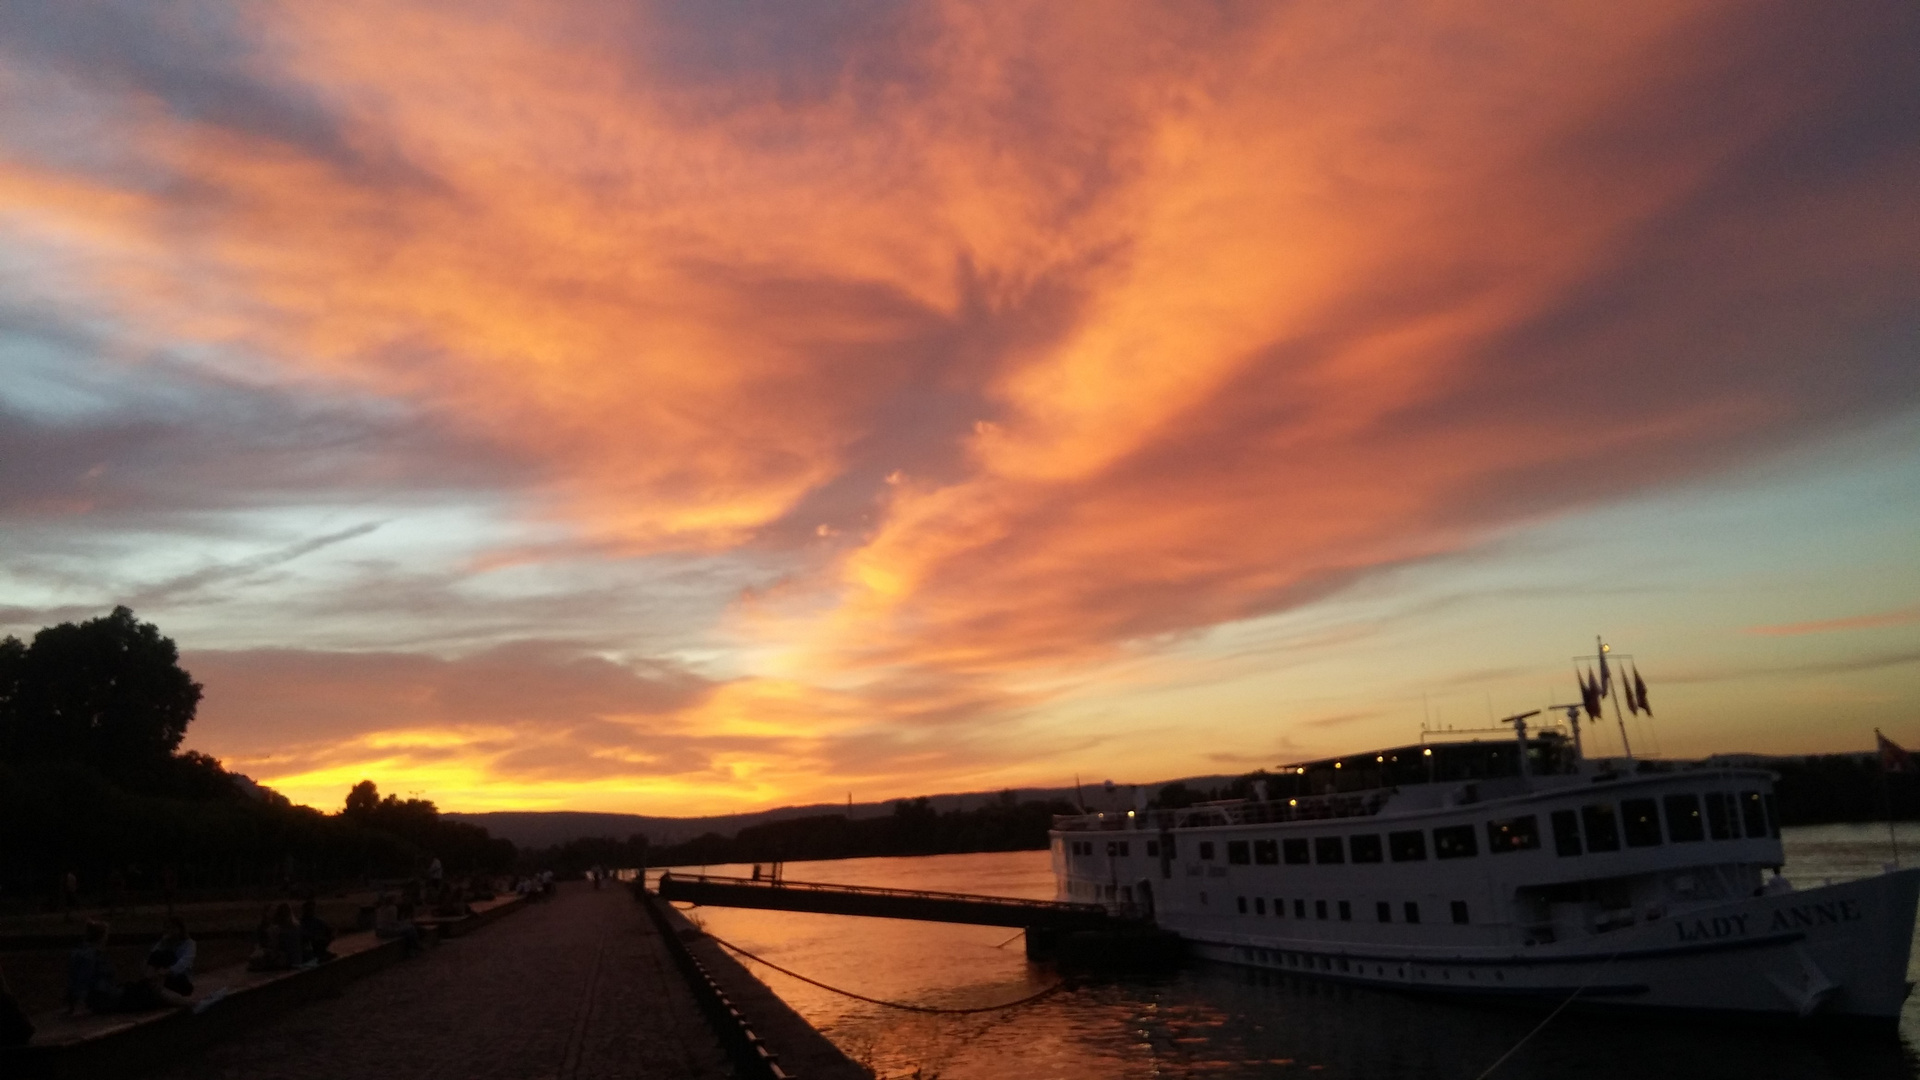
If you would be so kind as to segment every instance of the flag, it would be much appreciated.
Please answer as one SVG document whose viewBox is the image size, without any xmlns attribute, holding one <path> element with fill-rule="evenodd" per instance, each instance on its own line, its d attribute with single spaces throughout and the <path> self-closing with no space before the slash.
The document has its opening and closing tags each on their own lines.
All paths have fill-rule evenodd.
<svg viewBox="0 0 1920 1080">
<path fill-rule="evenodd" d="M 1597 720 L 1601 718 L 1601 692 L 1599 683 L 1590 670 L 1581 678 L 1581 686 L 1583 705 L 1590 718 Z"/>
<path fill-rule="evenodd" d="M 1881 767 L 1883 772 L 1912 772 L 1919 771 L 1910 752 L 1899 746 L 1888 739 L 1876 729 L 1876 736 Z"/>
<path fill-rule="evenodd" d="M 1639 711 L 1638 698 L 1632 686 L 1627 680 L 1626 669 L 1622 671 L 1622 696 L 1625 700 L 1630 713 L 1637 715 Z"/>
<path fill-rule="evenodd" d="M 1648 702 L 1646 685 L 1639 675 L 1636 663 L 1633 667 L 1633 685 L 1630 699 L 1637 698 L 1638 709 L 1652 717 L 1651 709 Z"/>
</svg>

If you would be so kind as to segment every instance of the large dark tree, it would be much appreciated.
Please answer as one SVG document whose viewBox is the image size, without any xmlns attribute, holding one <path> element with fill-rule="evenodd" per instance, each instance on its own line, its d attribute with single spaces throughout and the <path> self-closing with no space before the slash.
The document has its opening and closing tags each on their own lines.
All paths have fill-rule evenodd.
<svg viewBox="0 0 1920 1080">
<path fill-rule="evenodd" d="M 350 817 L 369 818 L 376 812 L 380 804 L 380 797 L 375 783 L 370 780 L 362 780 L 351 788 L 345 800 L 343 813 Z"/>
<path fill-rule="evenodd" d="M 152 624 L 139 622 L 124 605 L 106 616 L 78 624 L 67 623 L 43 629 L 23 651 L 16 642 L 0 646 L 0 692 L 7 696 L 0 710 L 0 743 L 13 758 L 80 761 L 121 783 L 144 787 L 171 771 L 172 757 L 195 713 L 203 690 L 179 664 L 178 648 Z"/>
</svg>

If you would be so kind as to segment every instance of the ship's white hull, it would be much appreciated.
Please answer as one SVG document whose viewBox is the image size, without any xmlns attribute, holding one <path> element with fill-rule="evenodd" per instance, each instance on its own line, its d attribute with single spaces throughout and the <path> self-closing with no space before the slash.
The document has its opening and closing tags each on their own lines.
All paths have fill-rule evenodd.
<svg viewBox="0 0 1920 1080">
<path fill-rule="evenodd" d="M 1844 1017 L 1893 1022 L 1908 995 L 1907 964 L 1920 882 L 1920 870 L 1906 870 L 1810 890 L 1770 893 L 1641 923 L 1574 944 L 1549 944 L 1515 950 L 1424 950 L 1401 952 L 1376 946 L 1291 938 L 1281 933 L 1221 935 L 1183 930 L 1197 956 L 1218 961 L 1370 985 L 1428 992 L 1561 1000 L 1577 994 L 1583 1004 L 1794 1017 Z"/>
</svg>

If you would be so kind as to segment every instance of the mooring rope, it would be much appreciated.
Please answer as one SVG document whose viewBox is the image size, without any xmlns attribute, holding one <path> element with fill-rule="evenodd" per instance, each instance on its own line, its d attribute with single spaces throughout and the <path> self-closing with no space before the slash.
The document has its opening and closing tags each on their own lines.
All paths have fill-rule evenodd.
<svg viewBox="0 0 1920 1080">
<path fill-rule="evenodd" d="M 1537 1025 L 1474 1079 L 1485 1080 L 1551 1022 L 1597 980 L 1599 976 L 1621 953 L 1617 951 L 1605 959 L 1593 972 L 1583 984 L 1578 987 Z"/>
<path fill-rule="evenodd" d="M 945 1008 L 886 1001 L 832 986 L 793 971 L 711 934 L 706 934 L 710 939 L 729 950 L 783 974 L 821 989 L 853 999 L 888 1008 L 930 1014 L 961 1015 L 994 1012 L 1030 1004 L 1049 996 L 1067 987 L 1068 981 L 1064 979 L 1035 994 L 1010 1002 L 989 1006 L 965 1008 Z"/>
</svg>

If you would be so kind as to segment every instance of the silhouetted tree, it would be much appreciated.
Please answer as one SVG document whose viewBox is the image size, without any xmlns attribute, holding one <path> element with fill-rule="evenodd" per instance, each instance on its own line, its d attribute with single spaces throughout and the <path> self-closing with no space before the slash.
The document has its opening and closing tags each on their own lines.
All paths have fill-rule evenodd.
<svg viewBox="0 0 1920 1080">
<path fill-rule="evenodd" d="M 509 840 L 492 838 L 483 827 L 443 820 L 432 800 L 400 799 L 392 795 L 381 797 L 373 780 L 362 780 L 350 789 L 338 819 L 397 838 L 414 849 L 417 857 L 440 856 L 449 872 L 500 871 L 511 867 L 517 851 Z"/>
<path fill-rule="evenodd" d="M 180 667 L 177 647 L 152 624 L 137 622 L 132 611 L 122 605 L 109 615 L 78 624 L 67 623 L 42 629 L 23 651 L 16 640 L 0 646 L 0 689 L 7 693 L 0 738 L 9 754 L 22 758 L 74 761 L 91 765 L 113 780 L 141 790 L 163 784 L 170 761 L 196 711 L 203 689 Z"/>
<path fill-rule="evenodd" d="M 1154 802 L 1155 807 L 1165 809 L 1180 809 L 1185 808 L 1205 799 L 1206 795 L 1191 788 L 1181 780 L 1162 786 Z"/>
<path fill-rule="evenodd" d="M 345 800 L 343 813 L 350 817 L 366 818 L 371 816 L 379 806 L 379 797 L 376 784 L 370 780 L 362 780 L 351 788 Z"/>
<path fill-rule="evenodd" d="M 19 639 L 10 635 L 0 640 L 0 732 L 10 730 L 12 705 L 20 675 L 24 667 L 28 647 Z"/>
</svg>

